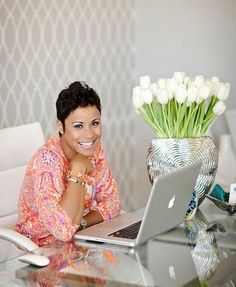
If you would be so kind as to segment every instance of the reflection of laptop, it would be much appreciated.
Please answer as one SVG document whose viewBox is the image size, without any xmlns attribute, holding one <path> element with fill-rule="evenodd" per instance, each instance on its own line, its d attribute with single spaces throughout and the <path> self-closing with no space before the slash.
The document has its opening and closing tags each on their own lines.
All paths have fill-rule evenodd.
<svg viewBox="0 0 236 287">
<path fill-rule="evenodd" d="M 175 243 L 164 242 L 156 240 L 150 240 L 147 245 L 147 249 L 146 253 L 147 259 L 145 266 L 151 273 L 155 282 L 155 286 L 171 287 L 174 286 L 200 286 L 198 275 L 196 271 L 192 257 L 190 248 L 188 245 Z"/>
<path fill-rule="evenodd" d="M 199 172 L 201 164 L 199 163 L 178 170 L 168 174 L 160 176 L 153 184 L 151 191 L 145 210 L 141 210 L 130 213 L 120 215 L 110 220 L 95 225 L 83 230 L 77 232 L 74 237 L 76 239 L 95 241 L 130 246 L 134 246 L 143 243 L 152 238 L 179 225 L 184 221 L 187 208 L 192 196 L 192 194 Z M 139 222 L 140 227 L 137 233 L 137 237 L 129 235 L 127 239 L 123 233 L 126 233 L 127 229 L 123 230 L 125 227 L 138 223 Z"/>
</svg>

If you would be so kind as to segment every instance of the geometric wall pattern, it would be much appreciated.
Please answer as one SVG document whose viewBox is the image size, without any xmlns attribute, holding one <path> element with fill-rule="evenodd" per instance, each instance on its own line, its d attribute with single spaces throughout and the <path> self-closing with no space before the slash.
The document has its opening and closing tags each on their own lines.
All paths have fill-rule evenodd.
<svg viewBox="0 0 236 287">
<path fill-rule="evenodd" d="M 135 157 L 132 151 L 135 144 L 133 124 L 135 115 L 131 102 L 131 92 L 133 84 L 134 60 L 134 0 L 23 0 L 0 0 L 0 128 L 38 121 L 42 124 L 46 139 L 55 129 L 55 102 L 59 91 L 75 80 L 84 80 L 97 91 L 101 98 L 103 110 L 103 142 L 106 153 L 115 175 L 122 195 L 123 208 L 132 209 L 135 197 L 133 193 L 135 191 L 134 184 L 136 169 Z"/>
</svg>

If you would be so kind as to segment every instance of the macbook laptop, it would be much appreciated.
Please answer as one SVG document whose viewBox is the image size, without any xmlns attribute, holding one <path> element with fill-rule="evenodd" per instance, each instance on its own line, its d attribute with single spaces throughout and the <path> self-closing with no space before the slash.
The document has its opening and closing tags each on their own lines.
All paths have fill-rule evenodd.
<svg viewBox="0 0 236 287">
<path fill-rule="evenodd" d="M 193 190 L 201 167 L 201 163 L 198 163 L 172 172 L 168 174 L 159 176 L 157 180 L 154 181 L 146 207 L 130 213 L 122 214 L 110 220 L 100 223 L 79 231 L 74 236 L 75 239 L 86 240 L 129 246 L 135 246 L 143 243 L 152 238 L 177 226 L 183 222 L 185 218 L 187 208 L 192 196 Z"/>
</svg>

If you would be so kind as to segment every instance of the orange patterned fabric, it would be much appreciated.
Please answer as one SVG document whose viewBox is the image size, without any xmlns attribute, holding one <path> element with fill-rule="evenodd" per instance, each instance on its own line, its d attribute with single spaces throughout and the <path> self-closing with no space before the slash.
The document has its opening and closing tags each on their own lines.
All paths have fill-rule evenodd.
<svg viewBox="0 0 236 287">
<path fill-rule="evenodd" d="M 19 199 L 19 216 L 17 224 L 15 226 L 15 230 L 29 237 L 40 246 L 52 242 L 56 239 L 67 241 L 71 239 L 74 233 L 78 230 L 79 226 L 72 223 L 71 219 L 61 207 L 59 203 L 68 183 L 67 177 L 68 173 L 68 162 L 61 147 L 60 140 L 58 135 L 53 135 L 34 155 L 28 165 L 25 176 Z M 92 210 L 98 211 L 102 216 L 105 221 L 119 214 L 120 212 L 120 199 L 115 180 L 106 160 L 102 147 L 99 145 L 93 156 L 90 159 L 96 169 L 89 175 L 89 179 L 87 187 L 87 193 L 85 197 L 85 214 Z"/>
</svg>

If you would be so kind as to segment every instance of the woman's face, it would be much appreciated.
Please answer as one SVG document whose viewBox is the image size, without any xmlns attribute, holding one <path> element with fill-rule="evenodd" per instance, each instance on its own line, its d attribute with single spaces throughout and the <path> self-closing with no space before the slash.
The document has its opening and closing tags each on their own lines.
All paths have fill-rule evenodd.
<svg viewBox="0 0 236 287">
<path fill-rule="evenodd" d="M 77 153 L 87 157 L 92 156 L 96 148 L 100 141 L 102 132 L 101 119 L 101 115 L 99 111 L 96 106 L 89 106 L 87 107 L 79 107 L 70 114 L 65 120 L 65 128 L 63 131 L 63 125 L 59 120 L 58 123 L 59 130 L 62 134 L 61 139 L 62 146 L 65 153 L 69 160 Z"/>
</svg>

